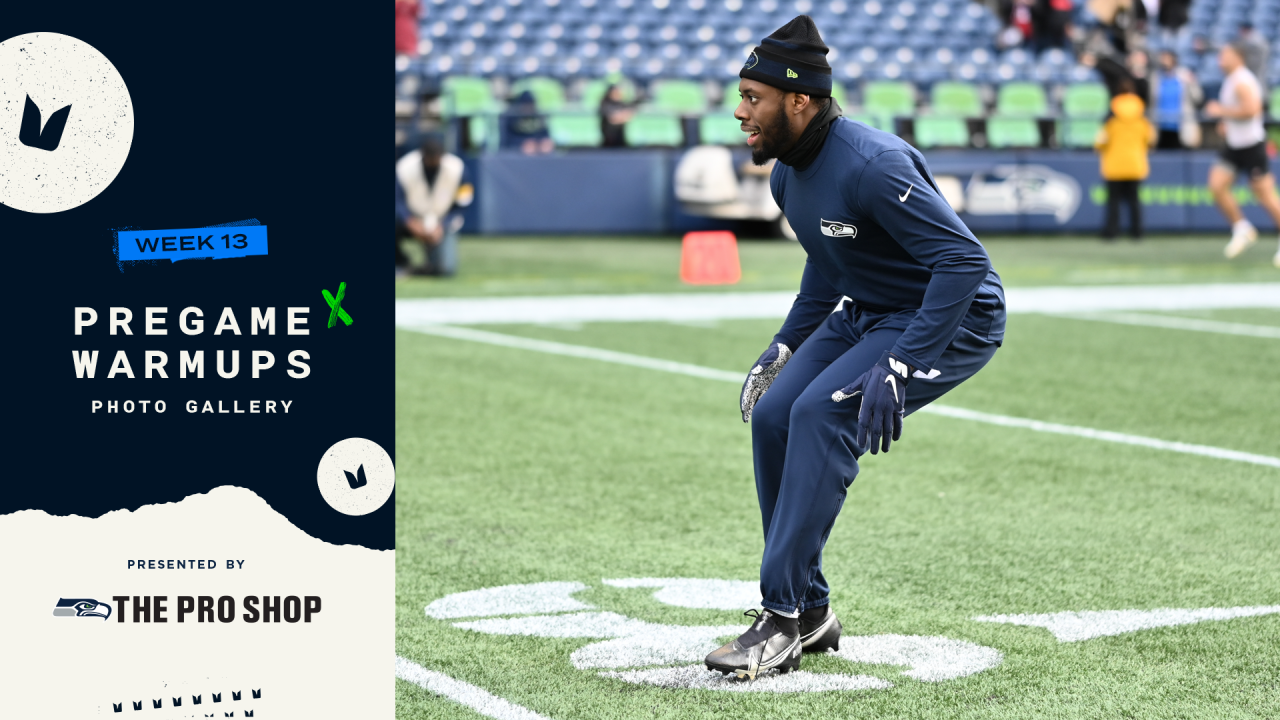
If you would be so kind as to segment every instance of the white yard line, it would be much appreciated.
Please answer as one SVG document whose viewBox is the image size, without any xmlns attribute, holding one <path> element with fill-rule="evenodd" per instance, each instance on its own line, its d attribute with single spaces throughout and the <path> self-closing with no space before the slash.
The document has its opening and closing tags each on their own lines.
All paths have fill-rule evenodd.
<svg viewBox="0 0 1280 720">
<path fill-rule="evenodd" d="M 1275 339 L 1280 339 L 1280 326 L 1257 325 L 1142 313 L 1110 312 L 1097 314 L 1080 314 L 1052 313 L 1051 316 L 1083 320 L 1099 321 L 1119 324 L 1194 331 Z"/>
<path fill-rule="evenodd" d="M 396 301 L 396 325 L 443 324 L 463 325 L 508 323 L 661 322 L 692 323 L 740 319 L 776 319 L 785 317 L 795 297 L 795 292 L 691 292 L 663 294 L 401 299 Z M 1236 308 L 1280 308 L 1280 283 L 1242 283 L 1230 284 L 1049 287 L 1007 289 L 1008 313 L 1085 313 L 1139 311 L 1170 311 Z"/>
<path fill-rule="evenodd" d="M 520 337 L 473 329 L 438 325 L 400 325 L 403 329 L 437 336 L 552 354 L 600 361 L 737 384 L 743 382 L 744 374 L 609 350 Z M 1002 426 L 1077 437 L 1280 468 L 1280 458 L 1237 451 L 1209 446 L 1169 441 L 1141 436 L 986 413 L 932 403 L 919 411 Z"/>
<path fill-rule="evenodd" d="M 435 671 L 429 670 L 407 659 L 397 656 L 395 666 L 396 677 L 419 686 L 431 692 L 468 707 L 480 714 L 496 720 L 549 720 L 546 717 L 521 706 L 494 695 L 486 690 Z"/>
</svg>

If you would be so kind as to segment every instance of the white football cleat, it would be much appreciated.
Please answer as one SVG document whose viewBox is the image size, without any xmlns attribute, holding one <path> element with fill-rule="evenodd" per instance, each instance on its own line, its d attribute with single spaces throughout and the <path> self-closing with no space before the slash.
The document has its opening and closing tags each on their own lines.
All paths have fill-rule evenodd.
<svg viewBox="0 0 1280 720">
<path fill-rule="evenodd" d="M 1227 259 L 1234 259 L 1239 256 L 1257 241 L 1257 231 L 1248 221 L 1241 221 L 1233 226 L 1232 238 L 1224 250 L 1224 254 Z"/>
</svg>

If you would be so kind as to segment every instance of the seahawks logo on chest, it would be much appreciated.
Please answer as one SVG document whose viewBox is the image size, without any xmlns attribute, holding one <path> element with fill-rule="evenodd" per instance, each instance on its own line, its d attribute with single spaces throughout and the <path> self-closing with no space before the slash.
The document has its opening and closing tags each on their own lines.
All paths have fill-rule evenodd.
<svg viewBox="0 0 1280 720">
<path fill-rule="evenodd" d="M 853 238 L 857 236 L 857 230 L 856 226 L 838 221 L 829 221 L 824 219 L 820 219 L 821 232 L 825 235 L 832 237 L 844 237 Z"/>
</svg>

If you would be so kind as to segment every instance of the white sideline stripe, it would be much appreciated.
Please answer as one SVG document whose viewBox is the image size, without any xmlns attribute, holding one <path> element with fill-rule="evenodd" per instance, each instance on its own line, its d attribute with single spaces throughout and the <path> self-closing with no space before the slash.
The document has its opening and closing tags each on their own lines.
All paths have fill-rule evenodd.
<svg viewBox="0 0 1280 720">
<path fill-rule="evenodd" d="M 396 677 L 419 686 L 431 692 L 468 707 L 480 714 L 496 720 L 550 720 L 545 717 L 526 708 L 496 696 L 481 688 L 428 669 L 397 655 L 395 667 Z"/>
<path fill-rule="evenodd" d="M 1236 461 L 1280 468 L 1280 458 L 1202 445 L 1178 442 L 1095 429 L 985 413 L 956 407 L 932 404 L 925 407 L 919 411 L 929 413 L 1008 427 L 1013 427 L 1042 432 L 1074 436 L 1103 441 L 1140 446 L 1156 449 Z"/>
<path fill-rule="evenodd" d="M 1074 319 L 1100 321 L 1128 325 L 1164 328 L 1276 339 L 1280 339 L 1280 326 L 1268 326 L 1216 321 L 1190 318 L 1139 313 L 1071 314 L 1065 313 L 1053 313 L 1052 316 Z"/>
<path fill-rule="evenodd" d="M 741 383 L 745 376 L 741 374 L 694 365 L 596 348 L 514 336 L 474 329 L 439 325 L 400 326 L 405 329 L 433 335 L 559 355 L 589 359 L 708 379 Z"/>
<path fill-rule="evenodd" d="M 415 325 L 403 329 L 433 335 L 559 355 L 589 359 L 738 384 L 744 380 L 744 374 L 602 349 L 520 337 L 467 328 L 433 325 Z M 931 404 L 921 409 L 922 412 L 1002 426 L 1077 437 L 1280 468 L 1280 458 L 1202 445 L 1178 442 L 1089 428 L 986 413 L 943 405 Z"/>
<path fill-rule="evenodd" d="M 398 299 L 395 306 L 397 325 L 446 324 L 464 325 L 501 323 L 524 324 L 661 321 L 670 322 L 699 322 L 739 319 L 773 319 L 786 317 L 795 297 L 795 292 L 690 292 L 686 293 L 651 294 Z M 1080 313 L 1126 311 L 1169 311 L 1238 308 L 1280 308 L 1280 283 L 1217 284 L 1011 288 L 1006 290 L 1007 311 L 1011 313 Z"/>
</svg>

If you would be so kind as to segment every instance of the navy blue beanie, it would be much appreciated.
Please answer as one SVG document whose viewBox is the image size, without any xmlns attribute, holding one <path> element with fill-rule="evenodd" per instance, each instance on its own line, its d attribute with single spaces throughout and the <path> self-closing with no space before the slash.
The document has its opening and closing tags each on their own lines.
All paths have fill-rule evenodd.
<svg viewBox="0 0 1280 720">
<path fill-rule="evenodd" d="M 763 40 L 750 55 L 739 74 L 743 78 L 754 79 L 787 92 L 807 94 L 814 97 L 830 97 L 832 84 L 831 68 L 826 59 L 829 49 L 823 42 L 813 21 L 808 15 L 799 15 Z"/>
</svg>

